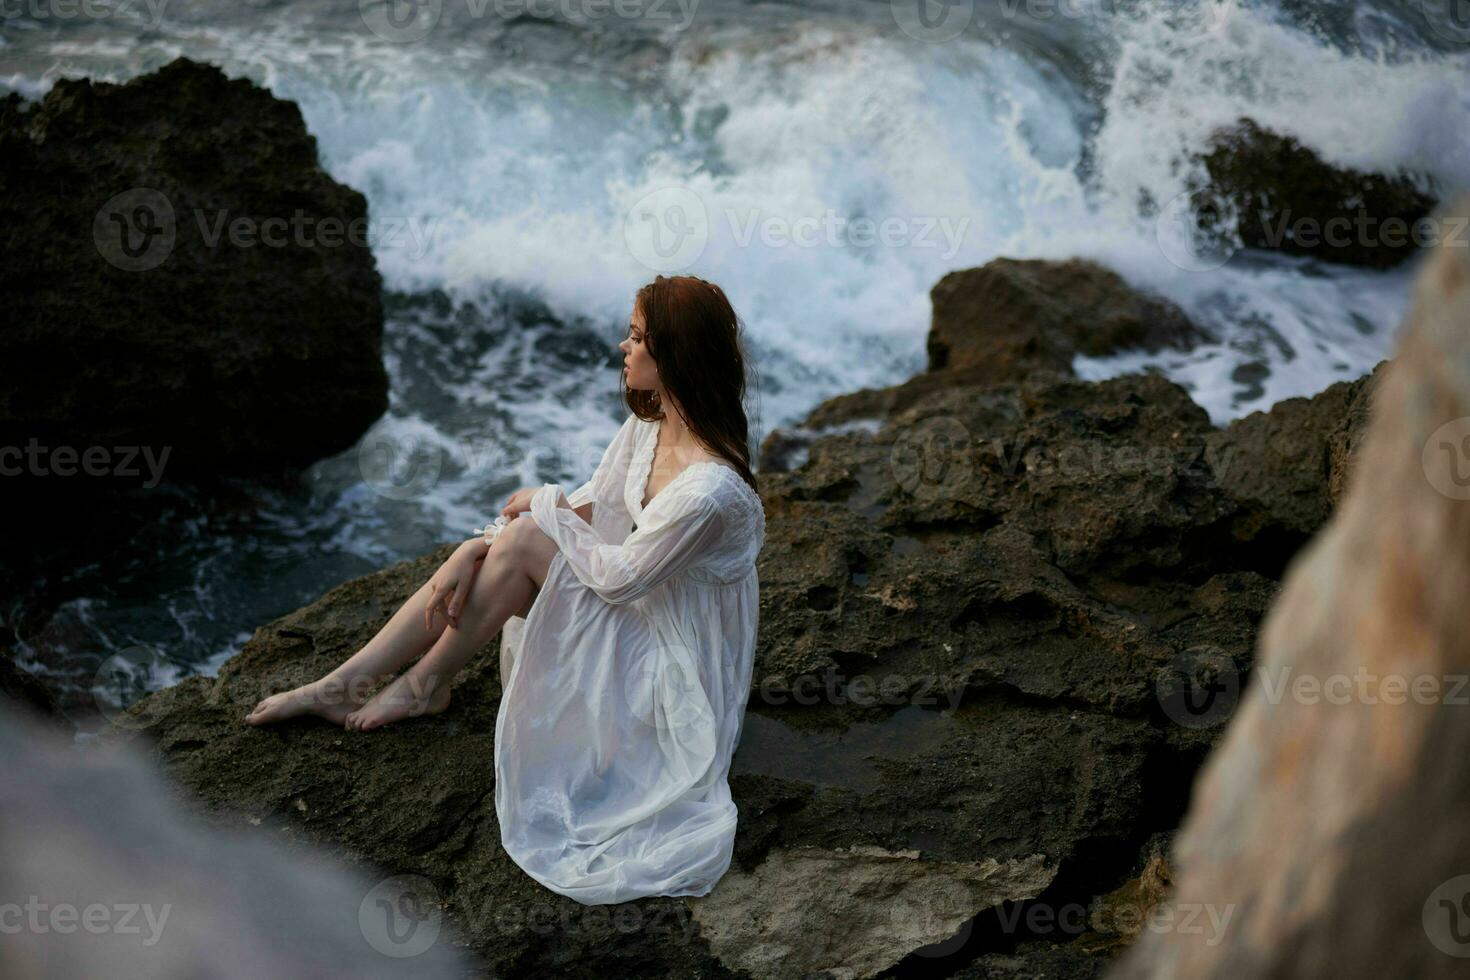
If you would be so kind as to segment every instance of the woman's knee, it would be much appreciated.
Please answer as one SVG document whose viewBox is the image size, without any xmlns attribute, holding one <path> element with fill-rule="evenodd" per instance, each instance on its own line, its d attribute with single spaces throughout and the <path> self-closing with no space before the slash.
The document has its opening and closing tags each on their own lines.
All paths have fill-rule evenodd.
<svg viewBox="0 0 1470 980">
<path fill-rule="evenodd" d="M 538 550 L 540 539 L 549 541 L 529 514 L 522 514 L 505 528 L 497 538 L 489 553 L 493 557 L 498 551 L 502 560 L 523 562 Z"/>
<path fill-rule="evenodd" d="M 519 575 L 529 579 L 534 586 L 539 587 L 546 577 L 552 560 L 558 550 L 555 542 L 540 529 L 527 514 L 513 521 L 498 537 L 487 556 L 487 564 L 491 564 L 498 572 Z"/>
</svg>

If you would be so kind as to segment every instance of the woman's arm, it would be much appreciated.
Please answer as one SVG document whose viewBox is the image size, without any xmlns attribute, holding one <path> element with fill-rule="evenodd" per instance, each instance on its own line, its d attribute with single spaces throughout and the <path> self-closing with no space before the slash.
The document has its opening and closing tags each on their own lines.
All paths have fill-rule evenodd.
<svg viewBox="0 0 1470 980">
<path fill-rule="evenodd" d="M 599 496 L 605 501 L 604 506 L 615 509 L 620 505 L 622 485 L 626 477 L 637 419 L 630 414 L 603 453 L 592 476 L 563 500 L 563 505 L 569 505 L 589 527 L 594 526 L 594 512 Z M 527 487 L 516 490 L 500 513 L 510 519 L 529 510 L 531 497 L 540 487 Z"/>
<path fill-rule="evenodd" d="M 556 506 L 570 509 L 580 517 L 588 526 L 593 526 L 593 511 L 596 503 L 595 499 L 589 499 L 587 503 L 577 506 L 570 502 L 581 496 L 583 500 L 591 496 L 589 489 L 591 485 L 590 481 L 573 492 L 570 499 L 564 494 L 559 496 Z M 532 495 L 541 488 L 531 488 Z M 525 510 L 530 509 L 528 496 Z"/>
<path fill-rule="evenodd" d="M 527 487 L 516 491 L 508 500 L 501 512 L 502 516 L 512 519 L 529 510 L 531 497 L 540 487 Z M 593 512 L 596 500 L 588 499 L 587 503 L 572 508 L 590 527 L 593 523 Z M 590 484 L 578 489 L 583 499 L 591 498 Z M 573 498 L 578 497 L 578 491 L 574 491 Z M 563 505 L 570 506 L 564 500 Z"/>
<path fill-rule="evenodd" d="M 591 478 L 559 501 L 559 506 L 568 506 L 590 527 L 594 526 L 594 511 L 599 502 L 605 507 L 616 508 L 620 503 L 623 484 L 626 479 L 638 418 L 630 413 L 603 454 Z"/>
<path fill-rule="evenodd" d="M 653 516 L 646 510 L 644 522 L 620 545 L 607 544 L 590 528 L 577 519 L 559 484 L 547 483 L 532 496 L 531 513 L 537 524 L 557 545 L 578 578 L 610 604 L 633 602 L 699 559 L 717 545 L 724 532 L 724 519 L 715 496 L 695 492 L 679 493 Z"/>
</svg>

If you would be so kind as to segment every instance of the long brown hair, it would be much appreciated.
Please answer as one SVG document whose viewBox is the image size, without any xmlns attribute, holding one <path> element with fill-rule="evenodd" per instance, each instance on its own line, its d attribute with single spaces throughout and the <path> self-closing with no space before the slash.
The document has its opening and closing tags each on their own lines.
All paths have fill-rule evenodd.
<svg viewBox="0 0 1470 980">
<path fill-rule="evenodd" d="M 634 301 L 644 317 L 644 342 L 658 366 L 659 382 L 677 403 L 682 420 L 698 441 L 732 464 L 747 484 L 760 493 L 750 465 L 749 428 L 743 402 L 746 385 L 746 366 L 740 321 L 722 288 L 696 276 L 659 276 L 639 290 Z M 627 388 L 625 374 L 621 383 L 623 400 L 633 414 L 646 421 L 660 420 L 666 416 L 656 391 Z"/>
</svg>

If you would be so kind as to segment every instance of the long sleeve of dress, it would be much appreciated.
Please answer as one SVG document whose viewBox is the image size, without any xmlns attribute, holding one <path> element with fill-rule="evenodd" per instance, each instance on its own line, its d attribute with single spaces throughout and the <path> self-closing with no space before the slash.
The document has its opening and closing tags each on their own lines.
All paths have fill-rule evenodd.
<svg viewBox="0 0 1470 980">
<path fill-rule="evenodd" d="M 637 417 L 630 413 L 603 454 L 592 476 L 583 484 L 566 497 L 573 508 L 589 503 L 621 507 L 623 485 L 631 457 Z"/>
<path fill-rule="evenodd" d="M 607 544 L 569 508 L 558 505 L 564 494 L 559 484 L 547 483 L 532 496 L 530 511 L 538 526 L 557 544 L 577 578 L 609 603 L 620 604 L 638 599 L 706 553 L 718 543 L 723 532 L 722 514 L 715 497 L 696 493 L 678 494 L 657 512 L 651 506 L 643 515 L 644 522 L 620 545 Z"/>
</svg>

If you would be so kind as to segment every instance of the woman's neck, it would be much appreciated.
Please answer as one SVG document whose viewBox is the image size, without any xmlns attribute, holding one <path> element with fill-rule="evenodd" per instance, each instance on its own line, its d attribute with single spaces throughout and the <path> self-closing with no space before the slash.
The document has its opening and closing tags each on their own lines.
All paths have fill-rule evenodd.
<svg viewBox="0 0 1470 980">
<path fill-rule="evenodd" d="M 664 416 L 661 423 L 659 444 L 662 448 L 676 451 L 682 457 L 686 455 L 695 457 L 708 455 L 708 451 L 699 443 L 680 415 L 671 399 L 660 398 Z"/>
</svg>

